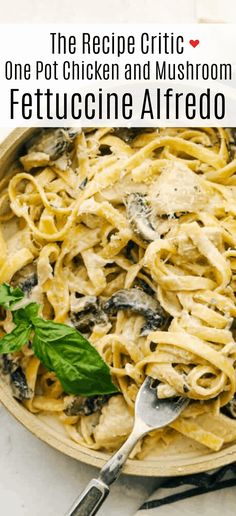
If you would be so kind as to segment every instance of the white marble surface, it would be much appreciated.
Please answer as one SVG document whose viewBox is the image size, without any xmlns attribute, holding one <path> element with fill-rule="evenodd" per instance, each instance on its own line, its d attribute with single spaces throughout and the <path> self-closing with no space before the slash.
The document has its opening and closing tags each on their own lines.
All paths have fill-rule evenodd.
<svg viewBox="0 0 236 516">
<path fill-rule="evenodd" d="M 4 2 L 3 8 L 1 11 L 1 22 L 11 23 L 40 22 L 51 22 L 78 23 L 89 22 L 94 23 L 105 22 L 152 22 L 171 23 L 194 22 L 196 13 L 196 4 L 195 0 L 93 0 L 20 0 L 9 0 Z M 212 2 L 212 0 L 206 0 L 206 2 Z"/>
<path fill-rule="evenodd" d="M 95 473 L 95 469 L 64 456 L 37 439 L 10 416 L 4 407 L 0 407 L 0 514 L 6 516 L 58 516 L 63 515 L 72 501 Z M 215 20 L 236 21 L 236 0 L 96 0 L 90 0 L 86 2 L 79 0 L 11 0 L 5 1 L 1 0 L 1 16 L 0 21 L 4 23 L 11 22 L 17 23 L 40 22 L 142 22 L 178 23 L 183 22 L 189 23 L 197 21 L 197 17 Z M 131 516 L 157 484 L 157 479 L 130 477 L 123 475 L 112 488 L 112 493 L 99 513 L 104 516 Z M 225 516 L 231 516 L 234 512 L 232 506 L 228 508 L 226 499 L 225 510 Z M 0 132 L 0 140 L 8 133 L 3 128 Z M 170 516 L 174 510 L 170 508 Z M 215 515 L 219 514 L 216 507 Z"/>
<path fill-rule="evenodd" d="M 90 479 L 98 473 L 96 469 L 64 456 L 36 438 L 9 415 L 4 408 L 0 406 L 0 448 L 1 452 L 0 461 L 0 514 L 6 516 L 63 516 L 73 500 Z M 112 493 L 106 502 L 101 512 L 104 516 L 131 516 L 158 482 L 154 479 L 134 478 L 123 475 L 112 488 Z"/>
</svg>

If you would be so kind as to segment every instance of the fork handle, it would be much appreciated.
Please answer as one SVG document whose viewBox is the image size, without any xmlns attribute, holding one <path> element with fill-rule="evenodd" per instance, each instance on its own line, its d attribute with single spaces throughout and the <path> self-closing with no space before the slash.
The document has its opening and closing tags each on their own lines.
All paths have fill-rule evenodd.
<svg viewBox="0 0 236 516">
<path fill-rule="evenodd" d="M 118 451 L 114 454 L 102 468 L 98 479 L 93 479 L 74 503 L 69 512 L 66 516 L 92 516 L 96 514 L 103 502 L 109 494 L 109 487 L 118 477 L 130 453 L 139 439 L 147 430 L 147 426 L 138 428 L 135 426 L 132 432 L 128 438 Z"/>
<path fill-rule="evenodd" d="M 84 490 L 81 494 L 75 501 L 69 512 L 68 512 L 66 516 L 91 516 L 95 515 L 105 499 L 108 495 L 110 490 L 108 486 L 105 483 L 98 479 L 92 479 Z"/>
<path fill-rule="evenodd" d="M 116 453 L 112 455 L 110 459 L 105 463 L 100 472 L 99 477 L 105 484 L 109 486 L 117 479 L 121 472 L 123 467 L 127 460 L 130 454 L 137 442 L 144 433 L 135 427 L 134 427 L 131 433 L 128 438 Z"/>
</svg>

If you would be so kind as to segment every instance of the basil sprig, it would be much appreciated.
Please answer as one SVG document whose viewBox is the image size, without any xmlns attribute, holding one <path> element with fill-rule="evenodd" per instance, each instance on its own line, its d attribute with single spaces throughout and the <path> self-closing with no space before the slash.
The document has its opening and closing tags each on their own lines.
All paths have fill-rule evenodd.
<svg viewBox="0 0 236 516">
<path fill-rule="evenodd" d="M 1 306 L 6 309 L 10 309 L 12 308 L 14 304 L 18 302 L 24 298 L 24 294 L 22 290 L 19 288 L 14 288 L 9 285 L 3 283 L 0 287 L 0 306 Z"/>
<path fill-rule="evenodd" d="M 69 394 L 88 396 L 110 394 L 118 392 L 117 388 L 112 382 L 109 368 L 97 351 L 76 329 L 67 325 L 44 319 L 38 315 L 40 306 L 36 303 L 31 303 L 21 308 L 14 310 L 14 304 L 18 303 L 24 297 L 24 293 L 18 288 L 14 289 L 8 285 L 4 284 L 0 286 L 0 304 L 6 309 L 11 309 L 13 312 L 13 320 L 15 327 L 12 332 L 5 335 L 0 339 L 0 354 L 11 353 L 20 349 L 31 340 L 33 350 L 35 354 L 46 368 L 55 372 L 61 383 L 65 392 Z"/>
</svg>

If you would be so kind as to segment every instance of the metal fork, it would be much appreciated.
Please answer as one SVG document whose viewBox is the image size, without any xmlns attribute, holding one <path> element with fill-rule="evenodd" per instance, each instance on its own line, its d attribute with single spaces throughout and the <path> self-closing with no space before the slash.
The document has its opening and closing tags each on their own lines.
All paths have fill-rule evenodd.
<svg viewBox="0 0 236 516">
<path fill-rule="evenodd" d="M 188 405 L 189 399 L 181 397 L 165 399 L 158 399 L 157 395 L 156 382 L 151 377 L 147 377 L 140 389 L 137 396 L 135 406 L 135 417 L 134 426 L 132 432 L 128 438 L 118 451 L 111 457 L 101 470 L 98 478 L 91 480 L 85 489 L 76 500 L 66 516 L 91 516 L 95 515 L 110 491 L 109 487 L 118 477 L 121 472 L 122 468 L 138 440 L 153 430 L 162 428 L 175 420 Z"/>
</svg>

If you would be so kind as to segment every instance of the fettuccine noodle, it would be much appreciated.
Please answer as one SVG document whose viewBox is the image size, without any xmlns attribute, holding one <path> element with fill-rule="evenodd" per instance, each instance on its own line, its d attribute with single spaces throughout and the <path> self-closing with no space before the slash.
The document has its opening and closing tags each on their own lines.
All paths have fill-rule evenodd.
<svg viewBox="0 0 236 516">
<path fill-rule="evenodd" d="M 8 282 L 22 286 L 30 299 L 41 303 L 43 317 L 73 325 L 86 336 L 108 364 L 120 394 L 93 401 L 93 408 L 89 409 L 87 400 L 65 394 L 55 374 L 46 370 L 28 347 L 13 355 L 24 371 L 31 396 L 21 402 L 33 413 L 50 413 L 59 418 L 69 436 L 78 443 L 94 449 L 116 449 L 131 431 L 135 398 L 146 374 L 158 380 L 157 395 L 162 398 L 181 395 L 191 398 L 191 403 L 179 419 L 168 427 L 145 437 L 134 453 L 140 460 L 161 443 L 167 445 L 180 434 L 215 451 L 236 438 L 236 422 L 223 412 L 235 395 L 236 344 L 234 338 L 233 322 L 236 315 L 235 295 L 236 277 L 236 164 L 233 132 L 222 129 L 114 129 L 102 128 L 97 130 L 74 131 L 64 130 L 46 131 L 42 139 L 36 140 L 21 159 L 8 183 L 2 181 L 0 201 L 0 283 Z M 7 312 L 1 320 L 2 334 L 12 329 L 11 315 Z M 47 144 L 47 134 L 51 135 L 54 151 Z"/>
</svg>

